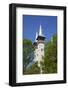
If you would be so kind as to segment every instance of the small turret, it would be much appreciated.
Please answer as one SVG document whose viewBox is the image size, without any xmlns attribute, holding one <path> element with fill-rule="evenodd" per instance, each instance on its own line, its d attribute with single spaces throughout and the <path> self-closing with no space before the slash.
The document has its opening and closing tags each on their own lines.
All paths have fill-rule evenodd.
<svg viewBox="0 0 68 90">
<path fill-rule="evenodd" d="M 35 42 L 33 44 L 36 49 L 37 46 L 37 41 L 38 33 L 36 31 Z"/>
<path fill-rule="evenodd" d="M 37 42 L 38 33 L 36 32 L 35 42 Z"/>
</svg>

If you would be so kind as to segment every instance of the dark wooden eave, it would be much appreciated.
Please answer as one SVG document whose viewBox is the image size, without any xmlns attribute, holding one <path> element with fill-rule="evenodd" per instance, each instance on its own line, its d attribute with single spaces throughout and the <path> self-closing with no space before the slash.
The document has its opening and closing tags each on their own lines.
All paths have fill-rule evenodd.
<svg viewBox="0 0 68 90">
<path fill-rule="evenodd" d="M 44 40 L 46 38 L 43 36 L 39 36 L 38 35 L 37 40 Z"/>
<path fill-rule="evenodd" d="M 33 45 L 36 46 L 37 46 L 37 42 L 34 42 Z"/>
</svg>

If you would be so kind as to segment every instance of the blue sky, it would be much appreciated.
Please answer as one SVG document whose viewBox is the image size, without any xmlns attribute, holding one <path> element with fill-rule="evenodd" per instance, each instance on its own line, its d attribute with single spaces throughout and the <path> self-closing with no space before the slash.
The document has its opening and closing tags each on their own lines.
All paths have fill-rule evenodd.
<svg viewBox="0 0 68 90">
<path fill-rule="evenodd" d="M 22 23 L 23 21 L 22 25 L 23 23 L 23 28 L 24 32 L 23 30 L 24 34 L 24 38 L 27 39 L 32 40 L 30 41 L 34 42 L 36 33 L 36 31 L 39 32 L 40 23 L 42 27 L 42 32 L 45 36 L 46 37 L 46 41 L 49 41 L 53 35 L 57 33 L 57 16 L 39 16 L 29 15 L 25 15 L 22 17 L 23 19 Z"/>
</svg>

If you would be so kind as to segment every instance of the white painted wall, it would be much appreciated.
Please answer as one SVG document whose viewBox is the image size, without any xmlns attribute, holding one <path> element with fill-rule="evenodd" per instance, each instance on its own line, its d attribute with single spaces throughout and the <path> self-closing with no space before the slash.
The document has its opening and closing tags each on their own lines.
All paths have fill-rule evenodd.
<svg viewBox="0 0 68 90">
<path fill-rule="evenodd" d="M 67 84 L 63 84 L 51 85 L 34 86 L 21 87 L 17 87 L 11 88 L 13 87 L 8 86 L 8 79 L 9 75 L 8 77 L 9 65 L 8 67 L 9 63 L 9 51 L 8 53 L 9 49 L 9 41 L 8 43 L 9 39 L 9 7 L 8 9 L 9 3 L 22 3 L 31 4 L 35 4 L 50 5 L 56 5 L 63 6 L 63 5 L 68 7 L 68 0 L 0 0 L 0 90 L 16 90 L 14 89 L 19 90 L 37 90 L 35 89 L 42 90 L 46 90 L 44 89 L 49 90 L 59 90 L 57 89 L 62 90 L 68 90 L 68 83 Z M 67 31 L 67 41 L 68 39 L 68 29 Z M 68 61 L 67 62 L 67 69 L 68 67 Z M 68 9 L 67 11 L 67 16 L 68 14 Z M 67 17 L 67 21 L 68 23 L 68 19 Z M 68 46 L 68 41 L 67 44 Z M 67 50 L 68 52 L 68 47 Z M 68 76 L 68 71 L 67 74 Z M 67 58 L 68 59 L 68 55 Z M 68 81 L 68 77 L 67 80 Z"/>
<path fill-rule="evenodd" d="M 43 61 L 42 57 L 44 57 L 44 43 L 39 43 L 37 47 L 34 52 L 35 58 L 34 56 L 34 61 L 38 61 L 38 66 L 40 66 L 40 61 Z M 40 50 L 43 49 L 42 51 Z"/>
<path fill-rule="evenodd" d="M 42 61 L 40 60 L 42 60 L 42 56 L 44 56 L 44 43 L 39 43 L 38 46 L 38 60 Z M 43 51 L 40 50 L 43 49 Z"/>
</svg>

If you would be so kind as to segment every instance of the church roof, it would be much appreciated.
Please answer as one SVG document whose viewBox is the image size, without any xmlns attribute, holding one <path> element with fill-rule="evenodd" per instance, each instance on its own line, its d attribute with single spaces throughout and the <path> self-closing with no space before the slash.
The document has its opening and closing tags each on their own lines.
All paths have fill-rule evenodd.
<svg viewBox="0 0 68 90">
<path fill-rule="evenodd" d="M 34 42 L 33 45 L 36 46 L 37 46 L 37 42 Z"/>
<path fill-rule="evenodd" d="M 42 32 L 42 28 L 40 24 L 39 33 L 39 34 L 36 39 L 38 39 L 36 40 L 40 39 L 44 40 L 45 38 L 45 37 Z"/>
<path fill-rule="evenodd" d="M 37 38 L 37 40 L 44 40 L 46 38 L 44 36 L 40 36 L 40 34 Z"/>
<path fill-rule="evenodd" d="M 36 32 L 35 42 L 32 44 L 37 45 L 37 40 L 44 40 L 45 38 L 45 37 L 42 32 L 42 28 L 40 24 L 39 33 Z"/>
</svg>

